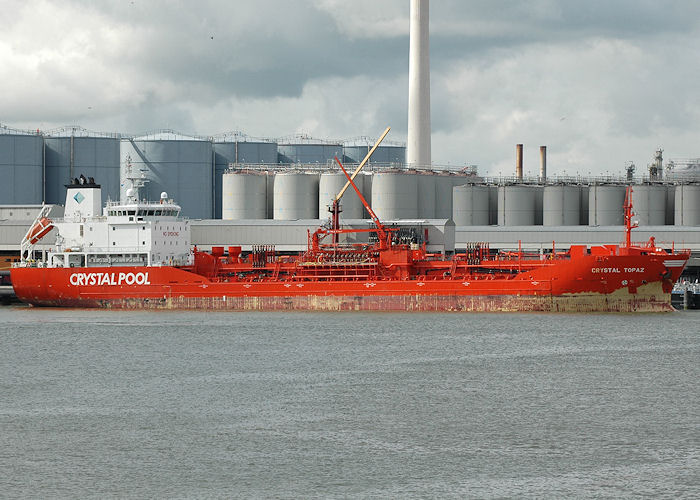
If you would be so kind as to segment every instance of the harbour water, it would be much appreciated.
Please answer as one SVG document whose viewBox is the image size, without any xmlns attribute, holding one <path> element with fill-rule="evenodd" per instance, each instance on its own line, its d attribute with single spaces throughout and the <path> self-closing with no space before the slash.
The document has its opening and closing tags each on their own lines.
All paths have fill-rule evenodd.
<svg viewBox="0 0 700 500">
<path fill-rule="evenodd" d="M 426 498 L 699 497 L 700 483 L 700 314 L 694 311 L 655 315 L 211 313 L 201 312 L 146 312 L 35 309 L 17 306 L 0 308 L 0 496 L 14 497 L 123 497 L 364 498 L 422 497 Z"/>
</svg>

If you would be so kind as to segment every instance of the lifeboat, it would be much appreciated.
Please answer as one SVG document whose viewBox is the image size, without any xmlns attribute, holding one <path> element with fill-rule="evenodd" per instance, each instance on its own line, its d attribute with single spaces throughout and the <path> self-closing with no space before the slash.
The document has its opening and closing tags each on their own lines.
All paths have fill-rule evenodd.
<svg viewBox="0 0 700 500">
<path fill-rule="evenodd" d="M 27 234 L 26 239 L 31 244 L 35 244 L 41 239 L 49 233 L 53 226 L 53 222 L 46 217 L 42 217 L 30 230 Z"/>
</svg>

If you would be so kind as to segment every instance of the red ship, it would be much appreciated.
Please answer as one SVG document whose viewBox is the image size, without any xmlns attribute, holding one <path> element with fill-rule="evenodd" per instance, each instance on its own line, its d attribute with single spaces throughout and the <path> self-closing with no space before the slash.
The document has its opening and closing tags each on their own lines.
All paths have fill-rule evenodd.
<svg viewBox="0 0 700 500">
<path fill-rule="evenodd" d="M 161 309 L 368 311 L 542 311 L 599 312 L 671 311 L 671 289 L 686 265 L 690 251 L 658 248 L 653 238 L 643 244 L 632 244 L 632 190 L 629 186 L 625 203 L 625 243 L 590 247 L 579 245 L 546 254 L 491 251 L 488 244 L 471 244 L 465 251 L 448 256 L 427 251 L 425 236 L 414 234 L 409 237 L 394 228 L 383 225 L 352 181 L 379 143 L 379 141 L 351 176 L 337 161 L 349 181 L 331 204 L 332 222 L 309 235 L 307 251 L 295 255 L 279 254 L 270 246 L 259 246 L 246 253 L 239 246 L 213 247 L 211 253 L 189 248 L 189 222 L 178 217 L 181 208 L 162 194 L 160 202 L 150 203 L 138 200 L 139 181 L 134 177 L 124 203 L 108 203 L 100 216 L 101 188 L 90 179 L 76 179 L 68 187 L 64 221 L 49 222 L 43 210 L 22 241 L 22 261 L 10 271 L 17 298 L 35 306 Z M 340 198 L 351 185 L 375 223 L 370 229 L 343 229 L 340 223 Z M 34 244 L 53 227 L 58 229 L 56 248 L 35 261 Z M 341 243 L 342 234 L 370 232 L 369 243 Z"/>
</svg>

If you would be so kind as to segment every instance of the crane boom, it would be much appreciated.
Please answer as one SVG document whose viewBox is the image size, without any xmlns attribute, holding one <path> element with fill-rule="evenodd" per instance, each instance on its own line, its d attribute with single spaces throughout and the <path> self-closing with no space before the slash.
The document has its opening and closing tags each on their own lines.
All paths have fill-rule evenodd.
<svg viewBox="0 0 700 500">
<path fill-rule="evenodd" d="M 360 171 L 364 166 L 379 145 L 383 140 L 390 130 L 391 127 L 387 127 L 383 133 L 368 153 L 349 178 L 349 179 L 344 186 L 340 191 L 335 198 L 335 201 L 339 201 L 342 196 L 347 189 L 350 185 L 350 181 L 353 180 Z"/>
</svg>

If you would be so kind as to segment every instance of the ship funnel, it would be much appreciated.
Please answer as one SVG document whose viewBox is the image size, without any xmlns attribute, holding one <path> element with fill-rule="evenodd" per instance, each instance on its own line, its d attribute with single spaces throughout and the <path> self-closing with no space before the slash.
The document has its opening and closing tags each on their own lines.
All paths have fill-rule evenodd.
<svg viewBox="0 0 700 500">
<path fill-rule="evenodd" d="M 81 178 L 73 180 L 70 184 L 64 185 L 67 189 L 66 194 L 66 202 L 64 212 L 64 219 L 70 219 L 76 217 L 93 217 L 101 214 L 102 201 L 101 196 L 101 186 L 93 182 L 91 184 L 83 175 Z"/>
<path fill-rule="evenodd" d="M 429 0 L 410 0 L 410 35 L 409 58 L 409 77 L 408 128 L 406 152 L 406 163 L 410 167 L 431 165 L 430 82 L 429 43 Z"/>
</svg>

